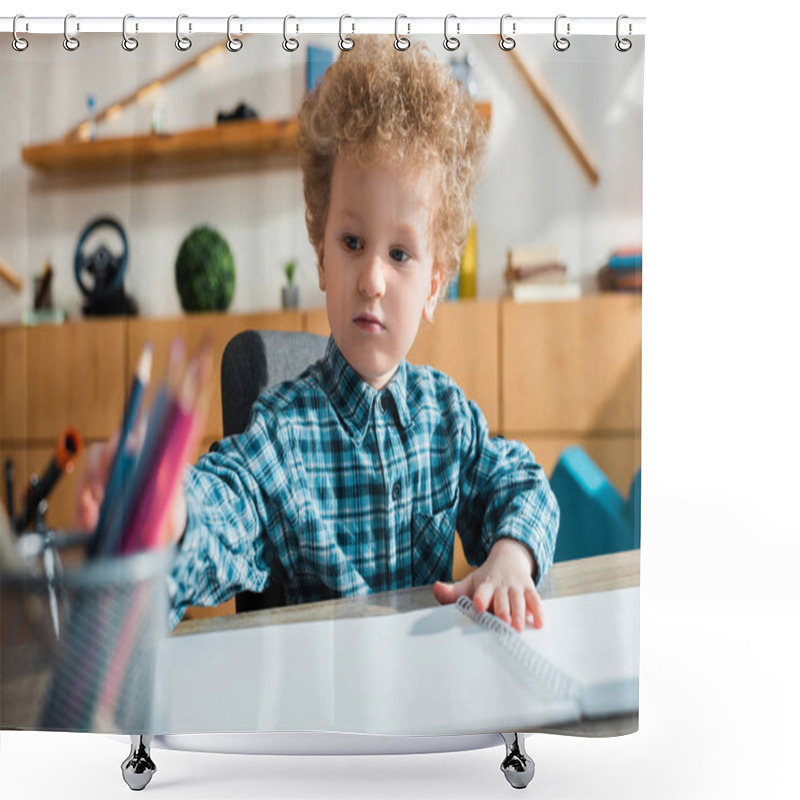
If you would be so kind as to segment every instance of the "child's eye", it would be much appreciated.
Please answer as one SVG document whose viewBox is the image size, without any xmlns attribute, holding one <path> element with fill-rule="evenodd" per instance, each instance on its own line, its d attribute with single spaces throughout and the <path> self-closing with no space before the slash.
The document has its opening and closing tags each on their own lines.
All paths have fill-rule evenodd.
<svg viewBox="0 0 800 800">
<path fill-rule="evenodd" d="M 359 250 L 363 247 L 362 243 L 358 237 L 354 235 L 347 234 L 343 237 L 343 241 L 346 247 L 351 250 Z"/>
<path fill-rule="evenodd" d="M 389 252 L 390 258 L 395 261 L 399 263 L 403 263 L 408 260 L 409 256 L 407 252 L 400 248 L 392 248 Z"/>
</svg>

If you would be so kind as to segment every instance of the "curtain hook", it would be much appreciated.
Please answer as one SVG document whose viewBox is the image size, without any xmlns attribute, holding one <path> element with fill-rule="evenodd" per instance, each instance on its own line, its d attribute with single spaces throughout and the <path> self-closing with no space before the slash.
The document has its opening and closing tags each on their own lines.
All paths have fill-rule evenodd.
<svg viewBox="0 0 800 800">
<path fill-rule="evenodd" d="M 450 19 L 457 19 L 456 14 L 449 14 L 445 17 L 444 24 L 444 40 L 443 44 L 444 48 L 451 52 L 457 50 L 460 46 L 460 41 L 456 36 L 452 37 L 448 35 L 448 23 Z M 460 23 L 456 22 L 456 33 L 460 33 Z"/>
<path fill-rule="evenodd" d="M 66 14 L 64 21 L 64 36 L 63 47 L 70 52 L 77 50 L 80 45 L 78 38 L 68 35 L 68 21 L 72 18 L 76 18 L 76 14 Z M 79 30 L 79 24 L 76 22 L 76 30 Z"/>
<path fill-rule="evenodd" d="M 395 17 L 395 38 L 394 47 L 399 51 L 406 51 L 411 45 L 410 39 L 406 36 L 401 36 L 399 33 L 399 21 L 402 19 L 407 19 L 406 15 L 402 14 Z M 408 32 L 410 35 L 410 25 L 408 22 L 407 25 Z"/>
<path fill-rule="evenodd" d="M 240 39 L 232 36 L 231 27 L 232 20 L 240 18 L 236 15 L 232 15 L 228 17 L 227 26 L 227 38 L 226 47 L 231 52 L 237 52 L 241 50 L 243 46 L 243 41 Z M 241 25 L 240 27 L 240 33 L 241 31 Z"/>
<path fill-rule="evenodd" d="M 176 36 L 175 47 L 181 51 L 186 51 L 190 49 L 192 45 L 191 39 L 181 35 L 180 26 L 181 19 L 188 18 L 188 14 L 178 14 L 176 21 Z M 191 33 L 191 22 L 189 25 L 189 30 Z"/>
<path fill-rule="evenodd" d="M 501 16 L 500 25 L 500 37 L 499 46 L 502 50 L 507 51 L 514 49 L 516 43 L 513 38 L 504 34 L 504 24 L 506 19 L 512 18 L 512 14 L 505 14 Z M 512 33 L 516 33 L 516 26 L 515 22 L 512 22 Z"/>
<path fill-rule="evenodd" d="M 560 19 L 567 19 L 566 15 L 560 14 L 555 17 L 554 26 L 554 33 L 555 39 L 553 45 L 556 50 L 560 52 L 566 51 L 570 46 L 570 41 L 565 37 L 559 36 L 558 29 L 558 24 Z M 566 31 L 568 36 L 570 33 L 570 23 L 567 21 Z"/>
<path fill-rule="evenodd" d="M 126 28 L 128 19 L 135 19 L 134 15 L 128 14 L 123 17 L 122 30 L 122 40 L 121 45 L 124 50 L 131 52 L 137 49 L 139 43 L 137 38 L 128 35 Z M 138 23 L 136 26 L 136 30 L 138 30 Z"/>
<path fill-rule="evenodd" d="M 339 24 L 339 40 L 338 45 L 341 51 L 347 51 L 352 50 L 355 45 L 355 41 L 349 37 L 345 37 L 343 33 L 343 24 L 345 19 L 353 19 L 349 14 L 345 14 L 340 17 Z M 351 23 L 351 32 L 354 32 L 354 24 Z"/>
<path fill-rule="evenodd" d="M 296 19 L 297 18 L 291 15 L 287 15 L 284 19 L 283 28 L 283 39 L 282 46 L 285 51 L 289 52 L 293 52 L 297 50 L 299 46 L 299 41 L 295 38 L 289 38 L 287 35 L 287 29 L 288 21 Z"/>
<path fill-rule="evenodd" d="M 25 19 L 25 15 L 17 14 L 13 20 L 12 30 L 13 36 L 12 45 L 15 50 L 19 52 L 26 50 L 29 44 L 28 40 L 19 36 L 17 32 L 17 21 L 20 19 Z M 27 22 L 26 24 L 26 30 L 27 28 Z"/>
<path fill-rule="evenodd" d="M 629 19 L 627 15 L 621 15 L 617 17 L 616 26 L 616 39 L 615 46 L 618 51 L 622 52 L 626 52 L 631 49 L 632 43 L 630 39 L 626 38 L 622 38 L 620 34 L 621 26 L 620 24 L 623 19 Z M 631 35 L 632 31 L 632 25 L 628 22 L 628 35 Z"/>
</svg>

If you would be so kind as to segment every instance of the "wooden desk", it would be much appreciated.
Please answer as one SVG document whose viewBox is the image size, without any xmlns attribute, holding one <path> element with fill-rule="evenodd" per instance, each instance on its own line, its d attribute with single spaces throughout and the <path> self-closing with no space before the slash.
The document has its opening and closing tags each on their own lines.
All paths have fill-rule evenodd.
<svg viewBox="0 0 800 800">
<path fill-rule="evenodd" d="M 175 628 L 173 635 L 180 636 L 223 630 L 308 621 L 384 615 L 437 606 L 431 587 L 426 586 L 355 597 L 256 611 L 229 616 L 184 621 Z M 544 599 L 638 586 L 640 571 L 640 551 L 636 550 L 555 564 L 539 586 L 540 596 Z M 535 729 L 534 732 L 548 732 L 572 735 L 603 737 L 634 733 L 638 728 L 638 713 Z"/>
<path fill-rule="evenodd" d="M 354 597 L 249 612 L 231 616 L 186 620 L 177 625 L 172 635 L 186 635 L 267 625 L 342 618 L 373 616 L 417 610 L 438 605 L 429 586 L 413 588 Z M 636 550 L 555 564 L 539 586 L 539 593 L 543 599 L 629 587 L 639 585 L 640 552 Z"/>
</svg>

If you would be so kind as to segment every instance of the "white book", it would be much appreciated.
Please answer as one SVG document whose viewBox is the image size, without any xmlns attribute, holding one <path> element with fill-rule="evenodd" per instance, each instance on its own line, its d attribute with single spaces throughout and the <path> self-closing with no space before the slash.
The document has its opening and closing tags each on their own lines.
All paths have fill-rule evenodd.
<svg viewBox="0 0 800 800">
<path fill-rule="evenodd" d="M 555 245 L 542 245 L 524 244 L 510 247 L 507 251 L 507 266 L 512 267 L 529 267 L 538 265 L 555 263 L 559 261 L 559 248 Z"/>
<path fill-rule="evenodd" d="M 514 283 L 511 287 L 511 296 L 515 302 L 544 302 L 578 300 L 581 295 L 581 285 L 577 282 L 549 283 L 541 283 L 532 282 L 528 283 Z"/>
<path fill-rule="evenodd" d="M 309 730 L 391 735 L 451 735 L 537 728 L 592 717 L 636 712 L 638 708 L 639 598 L 638 587 L 544 601 L 545 628 L 519 633 L 490 615 L 478 615 L 465 597 L 458 604 L 383 616 L 275 625 L 170 638 L 161 649 L 157 662 L 154 733 L 193 733 Z"/>
</svg>

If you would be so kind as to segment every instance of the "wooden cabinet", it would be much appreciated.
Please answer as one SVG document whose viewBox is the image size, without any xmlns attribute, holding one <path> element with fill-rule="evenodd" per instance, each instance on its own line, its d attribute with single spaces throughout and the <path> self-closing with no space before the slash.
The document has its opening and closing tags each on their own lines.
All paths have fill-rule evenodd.
<svg viewBox="0 0 800 800">
<path fill-rule="evenodd" d="M 0 441 L 54 441 L 69 424 L 76 427 L 84 437 L 97 438 L 108 436 L 117 424 L 124 396 L 126 374 L 124 336 L 124 321 L 115 320 L 67 323 L 63 325 L 28 328 L 20 326 L 3 327 L 0 339 L 0 376 L 2 380 L 0 395 Z"/>
<path fill-rule="evenodd" d="M 637 295 L 603 293 L 584 297 L 576 302 L 517 304 L 509 301 L 501 303 L 501 426 L 504 436 L 521 440 L 529 446 L 549 475 L 562 450 L 573 443 L 582 446 L 625 497 L 640 462 L 641 398 L 641 297 Z"/>
<path fill-rule="evenodd" d="M 493 301 L 462 300 L 457 302 L 441 304 L 436 308 L 433 325 L 423 321 L 408 357 L 410 363 L 430 365 L 444 372 L 454 379 L 464 391 L 468 399 L 475 401 L 482 410 L 492 433 L 500 433 L 499 355 L 499 304 Z"/>
<path fill-rule="evenodd" d="M 611 432 L 638 428 L 640 416 L 641 350 L 641 299 L 637 296 L 608 293 L 588 296 L 576 302 L 522 304 L 502 303 L 502 352 L 503 372 L 501 393 L 503 400 L 502 424 L 506 432 L 556 431 Z"/>
<path fill-rule="evenodd" d="M 493 433 L 524 441 L 549 475 L 564 447 L 579 443 L 625 496 L 640 461 L 641 421 L 641 298 L 636 296 L 599 293 L 573 302 L 517 304 L 507 301 L 463 301 L 439 304 L 433 326 L 423 322 L 408 361 L 429 364 L 451 375 L 483 410 Z M 214 374 L 218 376 L 223 348 L 236 332 L 249 328 L 330 333 L 324 309 L 237 315 L 225 314 L 188 315 L 170 319 L 92 320 L 36 328 L 0 327 L 0 456 L 14 458 L 17 477 L 17 505 L 31 470 L 43 471 L 52 454 L 56 439 L 68 424 L 77 427 L 87 443 L 106 439 L 119 425 L 130 379 L 145 340 L 154 343 L 153 382 L 163 376 L 171 340 L 180 335 L 192 351 L 206 334 L 213 338 Z M 60 482 L 51 499 L 48 521 L 56 528 L 72 524 L 74 477 L 67 476 Z M 219 381 L 215 379 L 202 450 L 222 435 Z M 456 574 L 463 575 L 467 567 L 457 547 Z"/>
<path fill-rule="evenodd" d="M 21 326 L 11 326 L 0 329 L 0 442 L 7 442 L 11 441 L 24 442 L 27 438 L 28 405 L 27 400 L 27 342 L 26 329 Z"/>
<path fill-rule="evenodd" d="M 58 437 L 67 426 L 73 426 L 88 440 L 104 438 L 110 435 L 119 424 L 126 393 L 127 357 L 125 342 L 125 320 L 114 319 L 67 323 L 57 328 L 43 326 L 27 329 L 25 394 L 27 402 L 27 439 L 45 443 Z"/>
<path fill-rule="evenodd" d="M 214 376 L 219 376 L 223 348 L 235 333 L 246 328 L 302 330 L 302 314 L 298 311 L 242 315 L 202 314 L 167 319 L 143 318 L 74 321 L 57 326 L 42 325 L 38 327 L 2 326 L 0 335 L 0 454 L 14 463 L 17 510 L 32 471 L 41 474 L 52 457 L 57 439 L 69 425 L 77 429 L 86 445 L 107 439 L 119 426 L 132 376 L 145 341 L 151 340 L 155 346 L 151 387 L 164 375 L 171 341 L 177 336 L 183 337 L 189 352 L 196 348 L 205 334 L 213 340 Z M 74 475 L 63 476 L 49 498 L 48 523 L 55 528 L 67 528 L 73 524 Z M 222 435 L 220 390 L 218 377 L 212 384 L 212 396 L 202 450 Z M 82 468 L 82 455 L 75 461 L 75 475 Z"/>
</svg>

